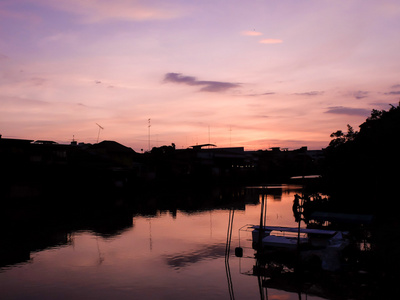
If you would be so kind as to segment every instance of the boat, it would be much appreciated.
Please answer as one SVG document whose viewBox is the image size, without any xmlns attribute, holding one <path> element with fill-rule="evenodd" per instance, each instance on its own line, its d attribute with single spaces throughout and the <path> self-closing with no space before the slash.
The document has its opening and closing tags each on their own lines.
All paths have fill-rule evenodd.
<svg viewBox="0 0 400 300">
<path fill-rule="evenodd" d="M 239 246 L 235 250 L 235 255 L 239 257 L 243 257 L 243 249 L 240 245 L 240 231 L 251 231 L 252 248 L 256 251 L 255 255 L 257 259 L 262 258 L 272 259 L 274 257 L 292 260 L 296 260 L 296 264 L 303 263 L 315 266 L 319 266 L 323 269 L 332 271 L 340 269 L 341 260 L 343 251 L 350 243 L 348 237 L 348 232 L 328 229 L 306 228 L 301 228 L 301 221 L 305 220 L 304 213 L 304 207 L 306 202 L 308 203 L 310 198 L 303 195 L 302 197 L 296 194 L 294 198 L 292 210 L 298 226 L 294 227 L 272 226 L 266 226 L 266 218 L 267 204 L 263 196 L 261 199 L 260 214 L 260 221 L 259 225 L 253 225 L 249 224 L 242 226 L 239 230 Z"/>
<path fill-rule="evenodd" d="M 319 229 L 300 228 L 275 226 L 267 226 L 251 225 L 245 230 L 252 229 L 252 241 L 253 249 L 260 250 L 270 248 L 276 248 L 290 250 L 295 250 L 299 247 L 302 249 L 312 249 L 335 248 L 337 249 L 342 248 L 348 244 L 347 240 L 344 236 L 348 233 L 340 231 Z M 260 238 L 260 228 L 262 229 Z"/>
<path fill-rule="evenodd" d="M 276 254 L 281 258 L 287 257 L 291 260 L 298 258 L 300 262 L 306 265 L 318 265 L 321 269 L 329 271 L 335 271 L 340 269 L 342 252 L 349 245 L 348 232 L 335 230 L 290 227 L 274 226 L 268 226 L 250 225 L 248 224 L 239 229 L 239 231 L 251 231 L 252 248 L 256 251 L 256 258 L 277 258 Z M 243 252 L 235 250 L 235 253 Z"/>
</svg>

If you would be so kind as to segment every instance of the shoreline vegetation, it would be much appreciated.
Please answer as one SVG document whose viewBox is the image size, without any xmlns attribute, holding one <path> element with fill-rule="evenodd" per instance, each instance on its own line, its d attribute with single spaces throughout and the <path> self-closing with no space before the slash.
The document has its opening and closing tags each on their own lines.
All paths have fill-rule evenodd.
<svg viewBox="0 0 400 300">
<path fill-rule="evenodd" d="M 398 150 L 400 143 L 400 106 L 393 106 L 387 111 L 372 110 L 371 115 L 359 126 L 360 130 L 356 131 L 349 125 L 347 125 L 347 134 L 339 130 L 330 135 L 333 139 L 325 150 L 325 157 L 322 175 L 327 193 L 330 197 L 330 201 L 345 210 L 355 210 L 361 212 L 386 213 L 397 212 L 398 186 L 399 178 L 400 158 Z"/>
</svg>

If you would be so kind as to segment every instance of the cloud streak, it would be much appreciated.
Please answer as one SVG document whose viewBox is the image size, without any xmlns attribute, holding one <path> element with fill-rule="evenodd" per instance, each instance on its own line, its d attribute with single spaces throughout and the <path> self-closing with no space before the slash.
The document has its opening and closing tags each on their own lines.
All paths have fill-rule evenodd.
<svg viewBox="0 0 400 300">
<path fill-rule="evenodd" d="M 325 93 L 322 91 L 311 91 L 309 92 L 299 93 L 295 93 L 295 95 L 304 96 L 315 96 L 322 95 Z"/>
<path fill-rule="evenodd" d="M 385 95 L 400 95 L 400 91 L 393 91 L 385 93 Z"/>
<path fill-rule="evenodd" d="M 324 113 L 337 114 L 345 115 L 358 116 L 365 116 L 369 114 L 371 110 L 359 108 L 353 108 L 341 106 L 336 106 L 334 107 L 329 107 L 327 111 Z"/>
<path fill-rule="evenodd" d="M 171 5 L 167 5 L 162 1 L 153 1 L 151 5 L 145 1 L 115 0 L 116 1 L 100 0 L 83 1 L 79 0 L 59 1 L 45 0 L 32 0 L 35 4 L 39 3 L 43 5 L 50 6 L 58 10 L 68 12 L 82 17 L 82 21 L 89 23 L 94 23 L 111 20 L 137 21 L 156 20 L 166 20 L 176 18 L 183 15 L 183 9 L 176 7 L 171 7 Z"/>
<path fill-rule="evenodd" d="M 258 32 L 254 30 L 253 31 L 249 30 L 250 31 L 241 31 L 241 35 L 248 36 L 260 36 L 263 34 L 260 32 Z"/>
<path fill-rule="evenodd" d="M 283 43 L 283 41 L 282 39 L 270 38 L 266 38 L 258 41 L 261 44 L 278 44 Z M 249 30 L 245 30 L 240 32 L 240 34 L 244 36 L 259 36 L 264 35 L 262 34 L 264 33 L 253 30 L 254 31 Z"/>
<path fill-rule="evenodd" d="M 274 39 L 271 38 L 267 39 L 263 39 L 259 41 L 259 43 L 264 44 L 278 44 L 283 43 L 283 40 L 279 39 Z"/>
<path fill-rule="evenodd" d="M 207 81 L 197 80 L 197 78 L 192 76 L 186 76 L 179 73 L 167 73 L 164 77 L 164 82 L 172 83 L 183 84 L 191 86 L 203 86 L 199 91 L 212 92 L 224 92 L 230 89 L 236 88 L 240 87 L 240 84 L 236 83 L 225 82 L 217 81 Z"/>
<path fill-rule="evenodd" d="M 266 92 L 264 93 L 259 93 L 247 94 L 247 96 L 252 97 L 265 96 L 269 96 L 277 94 L 274 92 Z"/>
<path fill-rule="evenodd" d="M 354 92 L 353 91 L 352 95 L 354 98 L 359 99 L 365 98 L 368 97 L 369 92 L 367 91 L 360 91 L 362 90 Z"/>
</svg>

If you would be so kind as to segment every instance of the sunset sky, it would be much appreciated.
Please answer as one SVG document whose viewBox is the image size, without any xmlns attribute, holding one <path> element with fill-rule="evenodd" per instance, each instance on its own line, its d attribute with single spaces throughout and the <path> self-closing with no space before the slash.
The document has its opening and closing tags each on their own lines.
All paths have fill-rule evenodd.
<svg viewBox="0 0 400 300">
<path fill-rule="evenodd" d="M 398 105 L 400 97 L 400 0 L 249 0 L 202 0 L 0 0 L 0 134 L 5 138 L 42 139 L 68 143 L 74 138 L 79 142 L 96 143 L 101 124 L 100 140 L 114 140 L 137 151 L 148 150 L 150 135 L 150 147 L 174 144 L 179 148 L 211 142 L 219 147 L 242 146 L 248 151 L 273 147 L 321 149 L 329 144 L 331 133 L 350 124 L 356 129 L 369 116 L 372 109 L 391 109 L 389 104 Z"/>
</svg>

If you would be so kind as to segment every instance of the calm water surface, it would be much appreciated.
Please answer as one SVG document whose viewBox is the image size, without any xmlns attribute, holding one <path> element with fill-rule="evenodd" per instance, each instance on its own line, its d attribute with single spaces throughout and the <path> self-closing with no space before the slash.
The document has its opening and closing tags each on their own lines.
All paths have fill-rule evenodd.
<svg viewBox="0 0 400 300">
<path fill-rule="evenodd" d="M 0 289 L 1 299 L 232 299 L 260 299 L 259 287 L 257 277 L 245 275 L 254 264 L 253 253 L 251 249 L 245 249 L 245 258 L 234 257 L 234 249 L 239 243 L 238 229 L 246 224 L 255 224 L 259 222 L 261 196 L 268 200 L 267 221 L 270 225 L 295 226 L 291 208 L 294 194 L 299 193 L 299 186 L 284 186 L 271 186 L 267 189 L 244 189 L 239 197 L 235 196 L 234 223 L 228 273 L 225 262 L 225 251 L 229 214 L 229 203 L 222 208 L 207 209 L 198 211 L 184 210 L 155 210 L 153 214 L 134 213 L 123 226 L 113 231 L 78 227 L 73 230 L 56 232 L 52 231 L 51 235 L 52 243 L 30 252 L 27 259 L 3 266 L 0 270 Z M 300 299 L 298 294 L 276 289 L 267 289 L 268 299 Z M 307 299 L 322 299 L 308 294 Z M 229 286 L 232 286 L 233 295 L 229 293 Z M 42 238 L 48 238 L 44 232 Z M 230 277 L 231 285 L 227 284 Z M 306 299 L 306 295 L 299 296 Z"/>
</svg>

